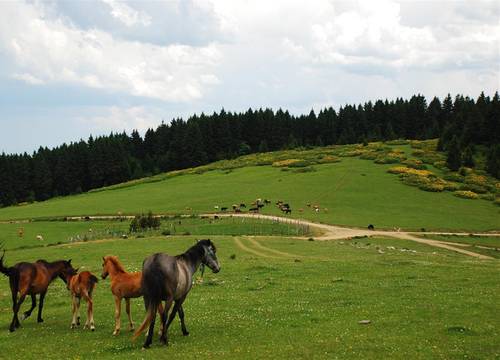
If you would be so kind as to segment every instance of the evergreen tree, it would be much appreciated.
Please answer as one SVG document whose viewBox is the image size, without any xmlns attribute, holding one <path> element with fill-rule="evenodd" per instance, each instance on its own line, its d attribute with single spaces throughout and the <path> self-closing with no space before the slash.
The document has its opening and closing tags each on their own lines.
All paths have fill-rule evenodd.
<svg viewBox="0 0 500 360">
<path fill-rule="evenodd" d="M 447 152 L 448 152 L 447 158 L 447 162 L 446 162 L 449 169 L 456 171 L 460 168 L 461 164 L 461 156 L 460 149 L 457 138 L 458 137 L 454 136 L 449 144 Z"/>
</svg>

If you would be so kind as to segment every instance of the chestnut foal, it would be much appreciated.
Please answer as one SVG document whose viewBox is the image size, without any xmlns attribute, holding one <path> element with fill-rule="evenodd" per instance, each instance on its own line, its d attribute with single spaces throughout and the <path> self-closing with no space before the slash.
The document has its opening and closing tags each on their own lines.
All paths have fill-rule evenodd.
<svg viewBox="0 0 500 360">
<path fill-rule="evenodd" d="M 122 299 L 125 299 L 126 305 L 126 312 L 128 316 L 129 324 L 129 331 L 134 331 L 134 324 L 131 317 L 130 306 L 130 299 L 140 297 L 143 295 L 141 284 L 142 272 L 137 272 L 129 273 L 124 268 L 117 256 L 105 256 L 103 259 L 103 265 L 102 279 L 106 279 L 109 274 L 111 282 L 111 291 L 115 299 L 115 327 L 113 335 L 118 335 L 121 327 L 121 303 Z M 163 309 L 161 306 L 158 311 L 161 316 Z"/>
<path fill-rule="evenodd" d="M 81 298 L 84 298 L 87 303 L 87 319 L 83 329 L 90 328 L 93 332 L 95 329 L 93 314 L 93 305 L 92 294 L 96 284 L 98 281 L 97 277 L 87 270 L 77 274 L 77 270 L 73 270 L 71 271 L 66 271 L 65 273 L 68 289 L 70 290 L 72 298 L 72 312 L 73 314 L 71 326 L 72 329 L 81 324 L 80 321 L 79 311 Z"/>
</svg>

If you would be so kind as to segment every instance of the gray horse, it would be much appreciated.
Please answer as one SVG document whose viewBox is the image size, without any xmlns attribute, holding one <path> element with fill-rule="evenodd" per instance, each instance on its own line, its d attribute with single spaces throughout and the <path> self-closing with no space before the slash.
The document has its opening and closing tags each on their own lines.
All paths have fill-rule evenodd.
<svg viewBox="0 0 500 360">
<path fill-rule="evenodd" d="M 161 317 L 161 335 L 160 340 L 163 344 L 168 345 L 167 331 L 170 324 L 178 312 L 184 337 L 189 335 L 184 322 L 184 313 L 182 305 L 192 286 L 193 275 L 202 263 L 207 266 L 215 273 L 219 273 L 220 267 L 216 255 L 215 245 L 208 239 L 200 240 L 183 254 L 175 256 L 159 253 L 153 254 L 144 260 L 143 265 L 142 287 L 147 314 L 143 322 L 134 335 L 134 339 L 138 337 L 149 324 L 149 330 L 143 348 L 147 348 L 151 345 L 157 310 L 161 302 L 165 301 L 164 311 Z M 167 322 L 167 313 L 174 302 L 174 305 Z"/>
</svg>

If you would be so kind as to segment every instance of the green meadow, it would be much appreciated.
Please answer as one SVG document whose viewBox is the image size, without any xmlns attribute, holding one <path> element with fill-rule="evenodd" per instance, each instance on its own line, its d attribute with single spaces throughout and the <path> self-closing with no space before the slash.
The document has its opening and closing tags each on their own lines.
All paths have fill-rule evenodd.
<svg viewBox="0 0 500 360">
<path fill-rule="evenodd" d="M 0 276 L 0 359 L 94 359 L 98 358 L 239 359 L 489 359 L 500 358 L 500 297 L 498 237 L 424 235 L 431 239 L 463 243 L 471 250 L 498 259 L 482 260 L 412 241 L 392 238 L 358 238 L 330 241 L 317 241 L 318 230 L 294 223 L 292 219 L 304 219 L 331 224 L 365 228 L 370 223 L 378 229 L 443 230 L 467 233 L 500 230 L 500 208 L 497 204 L 499 182 L 471 169 L 452 174 L 444 168 L 442 155 L 430 149 L 436 142 L 399 142 L 388 144 L 353 145 L 250 155 L 197 168 L 167 173 L 95 190 L 87 193 L 0 209 L 0 241 L 6 250 L 5 263 L 10 266 L 20 261 L 72 259 L 74 266 L 100 276 L 103 255 L 117 255 L 129 271 L 140 271 L 144 257 L 157 252 L 180 254 L 202 237 L 210 237 L 216 244 L 222 271 L 218 275 L 206 271 L 203 280 L 196 282 L 184 306 L 189 336 L 183 338 L 177 319 L 170 327 L 169 347 L 161 347 L 156 335 L 151 350 L 141 351 L 143 338 L 134 343 L 126 329 L 126 314 L 122 308 L 122 333 L 114 338 L 114 301 L 109 288 L 109 280 L 100 280 L 94 295 L 96 332 L 71 328 L 71 300 L 65 285 L 58 278 L 50 287 L 46 298 L 43 324 L 36 323 L 36 312 L 14 333 L 7 332 L 11 317 L 11 297 L 7 278 Z M 263 214 L 283 215 L 274 203 L 281 200 L 291 205 L 290 223 L 232 217 L 215 219 L 203 215 L 245 202 L 247 212 L 257 198 L 272 200 L 262 210 Z M 158 230 L 130 234 L 128 219 L 72 220 L 68 217 L 136 215 L 149 212 L 164 215 Z M 137 326 L 145 316 L 142 298 L 132 300 L 132 315 Z M 85 320 L 85 303 L 80 310 Z M 22 312 L 29 306 L 29 298 L 23 306 Z"/>
<path fill-rule="evenodd" d="M 34 315 L 21 323 L 22 327 L 12 334 L 7 329 L 11 316 L 10 293 L 6 279 L 0 282 L 0 357 L 14 359 L 61 359 L 129 358 L 208 359 L 233 358 L 252 359 L 303 358 L 342 359 L 491 359 L 500 357 L 499 334 L 500 284 L 497 280 L 500 267 L 499 261 L 481 261 L 450 252 L 403 240 L 382 238 L 324 242 L 300 240 L 283 237 L 250 237 L 214 236 L 213 240 L 217 246 L 222 271 L 217 274 L 206 272 L 202 283 L 194 286 L 185 304 L 186 322 L 190 335 L 183 338 L 177 319 L 170 327 L 170 346 L 160 346 L 156 335 L 152 349 L 141 352 L 142 338 L 133 343 L 127 330 L 113 338 L 114 306 L 108 280 L 100 280 L 94 295 L 96 332 L 80 329 L 70 330 L 71 312 L 70 295 L 59 278 L 52 284 L 46 297 L 44 323 L 38 324 Z M 129 271 L 140 269 L 143 258 L 154 252 L 181 253 L 193 243 L 194 236 L 119 239 L 7 251 L 5 262 L 10 265 L 22 260 L 72 258 L 74 265 L 101 275 L 102 256 L 110 254 L 118 255 Z M 132 315 L 137 325 L 142 321 L 144 312 L 141 298 L 132 301 Z M 122 330 L 126 330 L 126 315 L 122 312 Z M 363 320 L 369 320 L 370 324 L 359 324 Z"/>
<path fill-rule="evenodd" d="M 232 204 L 246 203 L 247 207 L 258 198 L 271 200 L 272 204 L 265 207 L 262 212 L 266 214 L 282 214 L 274 204 L 278 200 L 283 200 L 292 206 L 292 217 L 339 225 L 362 227 L 373 224 L 378 228 L 389 228 L 398 227 L 411 230 L 449 230 L 482 231 L 497 230 L 500 225 L 500 207 L 493 202 L 481 199 L 466 199 L 455 196 L 450 192 L 429 192 L 403 183 L 393 174 L 386 172 L 395 164 L 377 164 L 372 161 L 354 157 L 344 157 L 338 162 L 316 164 L 309 170 L 276 167 L 268 165 L 256 166 L 254 162 L 247 166 L 234 165 L 195 169 L 158 176 L 78 195 L 54 199 L 43 202 L 9 207 L 0 209 L 0 220 L 60 217 L 69 216 L 135 214 L 150 211 L 161 214 L 197 214 L 215 211 L 215 206 L 231 208 Z M 299 156 L 295 153 L 274 155 L 278 159 L 288 156 Z M 312 205 L 319 205 L 320 212 L 313 211 Z M 439 175 L 440 170 L 430 167 Z M 410 151 L 408 145 L 404 151 Z"/>
</svg>

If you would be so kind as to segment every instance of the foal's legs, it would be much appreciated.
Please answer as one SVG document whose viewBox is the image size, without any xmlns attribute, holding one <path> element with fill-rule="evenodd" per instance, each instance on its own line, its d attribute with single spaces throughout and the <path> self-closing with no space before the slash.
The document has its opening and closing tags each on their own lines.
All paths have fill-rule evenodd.
<svg viewBox="0 0 500 360">
<path fill-rule="evenodd" d="M 43 321 L 42 316 L 42 312 L 44 303 L 44 299 L 46 294 L 46 291 L 40 294 L 39 303 L 38 315 L 37 320 L 38 323 L 42 323 Z"/>
<path fill-rule="evenodd" d="M 93 315 L 93 303 L 92 298 L 87 294 L 89 293 L 84 293 L 83 296 L 87 303 L 87 320 L 85 325 L 84 328 L 85 328 L 89 327 L 93 332 L 95 329 Z"/>
<path fill-rule="evenodd" d="M 33 310 L 36 306 L 36 296 L 35 294 L 31 294 L 32 304 L 31 308 L 27 311 L 24 312 L 22 321 L 23 320 L 27 319 L 31 314 Z"/>
<path fill-rule="evenodd" d="M 121 298 L 120 298 L 117 296 L 115 296 L 115 329 L 113 333 L 113 335 L 118 335 L 120 331 L 121 325 Z"/>
<path fill-rule="evenodd" d="M 128 298 L 125 299 L 126 305 L 126 312 L 128 316 L 129 322 L 129 331 L 133 331 L 134 329 L 134 324 L 131 317 L 130 306 L 130 299 Z"/>
<path fill-rule="evenodd" d="M 77 327 L 78 324 L 79 326 L 79 321 L 77 321 L 77 317 L 79 306 L 79 299 L 74 295 L 72 295 L 72 320 L 71 327 L 72 329 Z"/>
</svg>

